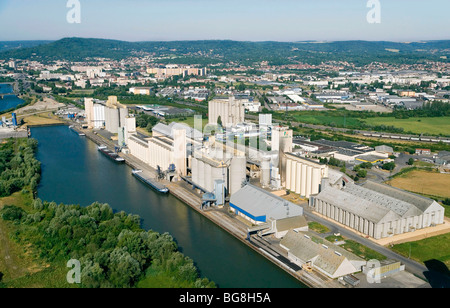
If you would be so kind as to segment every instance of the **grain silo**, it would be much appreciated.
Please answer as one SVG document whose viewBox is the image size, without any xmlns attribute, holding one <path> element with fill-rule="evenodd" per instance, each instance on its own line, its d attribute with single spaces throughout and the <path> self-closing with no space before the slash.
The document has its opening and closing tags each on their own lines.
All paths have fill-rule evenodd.
<svg viewBox="0 0 450 308">
<path fill-rule="evenodd" d="M 230 168 L 230 177 L 229 181 L 230 191 L 230 195 L 232 195 L 242 188 L 244 182 L 246 182 L 246 157 L 244 156 L 236 156 L 232 158 Z"/>
<path fill-rule="evenodd" d="M 260 179 L 261 177 L 261 185 L 264 187 L 268 187 L 270 184 L 270 174 L 271 170 L 270 165 L 270 158 L 263 158 L 261 162 L 261 174 Z"/>
<path fill-rule="evenodd" d="M 286 176 L 286 189 L 301 195 L 307 198 L 319 192 L 320 183 L 323 178 L 328 176 L 328 167 L 317 162 L 306 158 L 300 157 L 291 153 L 285 153 L 286 163 L 286 168 L 285 172 Z"/>
<path fill-rule="evenodd" d="M 192 180 L 194 183 L 198 183 L 199 179 L 199 175 L 197 169 L 198 171 L 198 160 L 194 157 L 192 157 L 191 160 L 191 170 Z"/>
</svg>

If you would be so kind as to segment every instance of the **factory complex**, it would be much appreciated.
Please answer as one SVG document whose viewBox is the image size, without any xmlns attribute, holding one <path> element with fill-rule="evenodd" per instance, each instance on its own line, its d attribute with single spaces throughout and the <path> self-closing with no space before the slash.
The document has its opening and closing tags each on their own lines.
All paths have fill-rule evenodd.
<svg viewBox="0 0 450 308">
<path fill-rule="evenodd" d="M 85 98 L 87 125 L 93 129 L 102 128 L 118 136 L 119 151 L 132 155 L 158 172 L 158 178 L 173 182 L 183 181 L 204 198 L 199 208 L 211 207 L 226 208 L 249 225 L 249 233 L 255 232 L 262 236 L 272 234 L 281 241 L 280 245 L 287 253 L 289 260 L 300 266 L 311 267 L 332 279 L 362 271 L 366 265 L 366 261 L 331 243 L 314 241 L 303 213 L 306 208 L 376 240 L 433 226 L 444 223 L 444 208 L 433 200 L 385 185 L 369 181 L 358 185 L 346 175 L 305 154 L 333 153 L 340 157 L 346 156 L 353 160 L 369 155 L 383 159 L 387 158 L 386 149 L 372 149 L 347 143 L 331 144 L 323 140 L 313 143 L 293 137 L 291 128 L 272 123 L 271 115 L 260 115 L 258 124 L 246 123 L 244 102 L 234 97 L 209 101 L 208 124 L 204 130 L 201 126 L 192 128 L 185 124 L 177 123 L 165 124 L 159 123 L 153 127 L 151 136 L 146 136 L 136 131 L 136 119 L 128 113 L 127 107 L 119 103 L 116 97 L 110 97 L 105 105 Z M 303 200 L 304 206 L 286 200 L 280 195 L 280 191 L 298 196 L 298 200 Z M 392 272 L 401 269 L 399 264 Z"/>
</svg>

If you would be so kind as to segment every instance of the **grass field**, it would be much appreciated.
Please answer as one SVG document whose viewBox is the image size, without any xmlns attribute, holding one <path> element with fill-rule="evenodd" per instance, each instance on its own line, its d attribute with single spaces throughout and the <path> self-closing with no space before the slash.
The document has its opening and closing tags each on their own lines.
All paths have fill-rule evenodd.
<svg viewBox="0 0 450 308">
<path fill-rule="evenodd" d="M 364 129 L 366 125 L 374 127 L 381 126 L 401 128 L 407 133 L 431 135 L 439 135 L 450 136 L 450 117 L 426 117 L 424 118 L 414 117 L 406 119 L 397 119 L 394 117 L 359 117 L 357 113 L 348 114 L 347 116 L 340 111 L 331 111 L 327 112 L 323 111 L 306 111 L 296 112 L 288 112 L 294 121 L 308 124 L 329 126 L 334 127 L 344 127 L 352 129 Z M 279 112 L 278 118 L 282 119 L 285 116 Z"/>
<path fill-rule="evenodd" d="M 341 245 L 340 246 L 348 251 L 349 251 L 363 259 L 368 260 L 375 259 L 381 261 L 386 259 L 386 257 L 378 252 L 359 243 L 352 240 L 346 239 L 345 240 L 345 244 Z"/>
<path fill-rule="evenodd" d="M 12 231 L 6 222 L 0 219 L 0 270 L 4 275 L 3 282 L 7 283 L 28 276 L 28 277 L 42 270 L 42 265 L 35 262 L 28 252 L 26 247 L 22 247 L 10 238 L 10 235 Z M 0 210 L 6 205 L 15 205 L 24 208 L 31 202 L 31 195 L 18 192 L 10 196 L 0 199 Z"/>
<path fill-rule="evenodd" d="M 91 95 L 94 94 L 95 90 L 93 89 L 76 89 L 78 90 L 73 90 L 72 93 L 75 94 Z"/>
<path fill-rule="evenodd" d="M 309 229 L 318 233 L 327 233 L 331 231 L 327 228 L 327 227 L 320 224 L 316 222 L 309 222 L 308 225 Z"/>
<path fill-rule="evenodd" d="M 413 192 L 430 196 L 445 198 L 450 198 L 450 174 L 443 174 L 435 172 L 431 172 L 422 170 L 413 170 L 413 171 L 405 173 L 388 181 L 387 184 L 402 189 Z"/>
<path fill-rule="evenodd" d="M 295 121 L 311 124 L 318 125 L 322 125 L 336 127 L 359 128 L 362 123 L 361 119 L 339 116 L 326 115 L 314 114 L 302 113 L 298 113 L 294 115 Z"/>
<path fill-rule="evenodd" d="M 397 119 L 393 117 L 376 117 L 364 119 L 364 122 L 372 126 L 384 125 L 389 126 L 393 126 L 403 128 L 405 132 L 411 132 L 415 134 L 436 135 L 450 135 L 450 117 L 423 118 Z"/>
<path fill-rule="evenodd" d="M 194 116 L 190 116 L 192 117 L 178 118 L 172 118 L 167 120 L 167 122 L 171 123 L 174 122 L 180 123 L 184 123 L 193 128 L 194 128 L 195 119 Z M 208 118 L 202 118 L 202 130 L 208 123 Z"/>
<path fill-rule="evenodd" d="M 444 263 L 450 269 L 450 233 L 440 235 L 417 241 L 399 244 L 393 246 L 392 249 L 402 255 L 408 257 L 411 251 L 411 258 L 417 261 L 422 262 L 435 259 L 440 261 Z"/>
<path fill-rule="evenodd" d="M 363 259 L 368 260 L 375 259 L 381 261 L 381 260 L 385 260 L 387 258 L 385 256 L 370 248 L 352 240 L 348 239 L 345 238 L 339 235 L 339 236 L 332 235 L 325 238 L 330 242 L 335 243 L 335 241 L 342 241 L 346 242 L 343 244 L 339 244 L 339 246 Z"/>
<path fill-rule="evenodd" d="M 52 265 L 43 262 L 33 254 L 33 247 L 20 245 L 10 236 L 16 232 L 15 226 L 7 223 L 0 217 L 0 270 L 4 275 L 2 281 L 7 287 L 14 288 L 21 288 L 25 287 L 38 288 L 46 288 L 75 287 L 67 283 L 66 276 L 68 270 L 64 264 L 53 263 Z M 32 201 L 32 194 L 28 192 L 27 193 L 17 192 L 8 197 L 0 198 L 0 210 L 6 205 L 14 205 L 22 208 L 26 210 L 30 205 Z"/>
</svg>

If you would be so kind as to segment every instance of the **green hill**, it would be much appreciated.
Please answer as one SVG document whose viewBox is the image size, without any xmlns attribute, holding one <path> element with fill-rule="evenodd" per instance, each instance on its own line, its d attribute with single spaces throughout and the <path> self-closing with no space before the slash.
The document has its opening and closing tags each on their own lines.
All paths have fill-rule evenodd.
<svg viewBox="0 0 450 308">
<path fill-rule="evenodd" d="M 329 42 L 260 42 L 217 40 L 200 41 L 142 42 L 129 42 L 113 40 L 77 38 L 65 38 L 57 41 L 25 47 L 0 51 L 0 59 L 28 59 L 33 58 L 43 61 L 61 60 L 76 61 L 99 57 L 118 60 L 142 53 L 149 53 L 158 56 L 174 56 L 176 61 L 202 64 L 224 62 L 237 62 L 245 65 L 267 60 L 272 64 L 286 64 L 299 61 L 312 64 L 319 64 L 324 61 L 347 61 L 358 65 L 362 65 L 377 61 L 391 63 L 416 63 L 421 61 L 430 60 L 448 62 L 450 58 L 450 40 L 443 41 L 416 42 L 412 43 L 353 41 Z"/>
</svg>

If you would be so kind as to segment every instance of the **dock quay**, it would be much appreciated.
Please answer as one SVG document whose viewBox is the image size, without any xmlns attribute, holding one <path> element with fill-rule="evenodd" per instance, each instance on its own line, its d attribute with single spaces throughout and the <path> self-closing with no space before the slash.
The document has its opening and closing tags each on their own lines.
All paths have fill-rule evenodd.
<svg viewBox="0 0 450 308">
<path fill-rule="evenodd" d="M 166 180 L 161 180 L 160 183 L 169 189 L 169 193 L 189 206 L 197 212 L 205 217 L 232 235 L 237 239 L 276 265 L 308 287 L 313 288 L 342 288 L 343 286 L 336 281 L 328 278 L 316 272 L 308 272 L 302 269 L 288 260 L 287 256 L 287 252 L 275 243 L 271 243 L 257 235 L 253 235 L 249 236 L 248 232 L 249 226 L 240 220 L 228 211 L 226 207 L 218 208 L 201 209 L 202 199 L 201 194 L 197 193 L 190 184 L 183 180 L 176 182 L 170 182 Z M 135 170 L 143 170 L 147 176 L 156 178 L 157 171 L 137 158 L 129 154 L 120 153 L 119 155 L 124 158 L 126 164 Z M 71 128 L 89 139 L 98 145 L 104 145 L 114 150 L 115 145 L 112 140 L 107 140 L 103 137 L 90 130 L 85 130 L 75 125 Z"/>
</svg>

